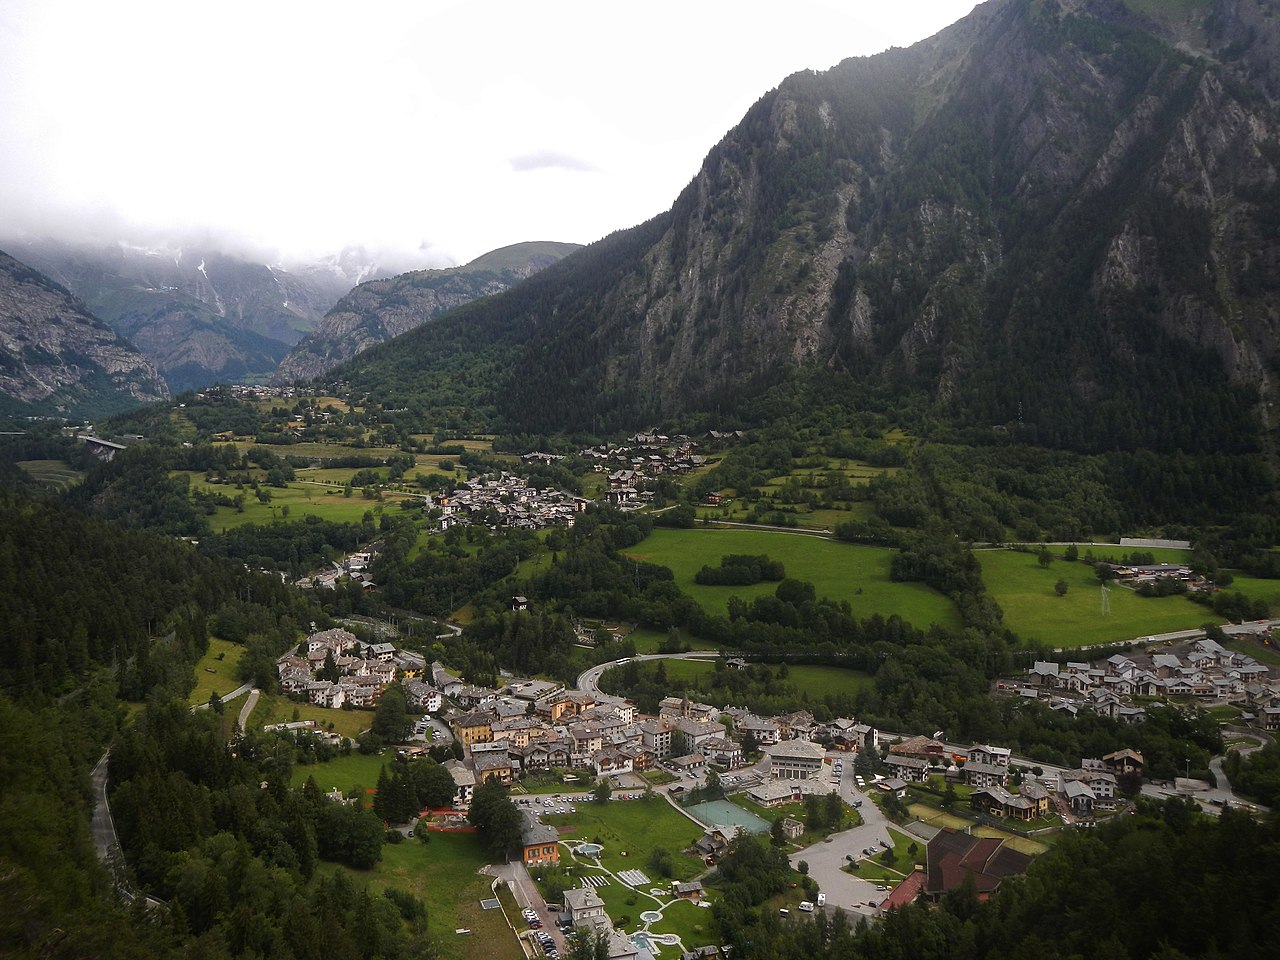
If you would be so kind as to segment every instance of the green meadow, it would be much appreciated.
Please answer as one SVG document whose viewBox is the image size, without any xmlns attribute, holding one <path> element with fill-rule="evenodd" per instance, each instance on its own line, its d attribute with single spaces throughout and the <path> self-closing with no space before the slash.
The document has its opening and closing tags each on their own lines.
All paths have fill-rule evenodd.
<svg viewBox="0 0 1280 960">
<path fill-rule="evenodd" d="M 391 762 L 392 754 L 385 749 L 378 753 L 367 755 L 354 751 L 350 755 L 336 757 L 323 763 L 305 764 L 294 764 L 291 777 L 291 786 L 298 787 L 304 785 L 309 777 L 313 778 L 320 789 L 326 793 L 336 788 L 345 795 L 355 787 L 376 788 L 381 768 Z"/>
<path fill-rule="evenodd" d="M 1035 639 L 1057 647 L 1076 647 L 1113 642 L 1122 642 L 1153 634 L 1193 628 L 1218 618 L 1209 610 L 1183 597 L 1145 598 L 1124 587 L 1112 584 L 1107 595 L 1109 613 L 1102 613 L 1102 588 L 1089 564 L 1056 560 L 1045 569 L 1038 564 L 1037 554 L 1005 550 L 976 550 L 987 589 L 1004 611 L 1004 623 L 1025 640 Z M 1095 556 L 1120 556 L 1125 550 L 1092 547 Z M 1053 589 L 1060 578 L 1068 584 L 1068 594 L 1058 597 Z"/>
<path fill-rule="evenodd" d="M 242 683 L 236 676 L 236 668 L 244 649 L 241 645 L 218 638 L 210 638 L 208 649 L 196 666 L 195 673 L 196 684 L 187 701 L 192 705 L 207 703 L 214 692 L 223 698 Z"/>
<path fill-rule="evenodd" d="M 493 878 L 477 873 L 490 859 L 473 833 L 431 833 L 429 842 L 423 843 L 416 838 L 397 844 L 384 845 L 382 861 L 370 871 L 347 871 L 356 886 L 381 891 L 390 887 L 410 892 L 424 902 L 427 908 L 434 956 L 442 960 L 523 960 L 524 955 L 514 934 L 501 910 L 483 911 L 479 901 L 492 896 Z M 322 862 L 317 872 L 331 873 L 344 868 Z"/>
<path fill-rule="evenodd" d="M 249 719 L 247 726 L 259 730 L 265 725 L 298 720 L 315 720 L 319 727 L 353 739 L 371 726 L 374 712 L 367 710 L 354 710 L 330 709 L 306 703 L 295 702 L 283 696 L 264 695 L 260 699 Z"/>
<path fill-rule="evenodd" d="M 874 684 L 873 678 L 864 672 L 839 667 L 820 665 L 788 665 L 785 683 L 798 692 L 803 691 L 815 700 L 821 700 L 829 695 L 849 695 Z M 716 662 L 709 660 L 665 660 L 662 667 L 670 681 L 690 683 L 715 670 Z M 652 664 L 646 664 L 646 668 L 651 671 L 657 668 Z"/>
<path fill-rule="evenodd" d="M 849 602 L 855 617 L 897 614 L 921 629 L 934 622 L 951 628 L 960 626 L 958 613 L 949 599 L 921 583 L 895 583 L 888 576 L 893 549 L 851 544 L 811 535 L 760 530 L 678 529 L 656 528 L 649 537 L 629 550 L 627 556 L 670 567 L 680 588 L 709 611 L 724 612 L 730 597 L 735 595 L 746 601 L 775 592 L 777 584 L 769 582 L 748 586 L 703 586 L 693 580 L 703 565 L 718 566 L 723 554 L 765 555 L 784 564 L 787 577 L 812 582 L 819 597 Z"/>
<path fill-rule="evenodd" d="M 250 486 L 238 490 L 234 484 L 209 484 L 202 473 L 187 471 L 192 489 L 222 494 L 233 499 L 240 494 L 244 495 L 243 511 L 238 511 L 235 507 L 219 506 L 209 518 L 211 528 L 217 533 L 249 523 L 266 524 L 282 520 L 297 520 L 307 516 L 317 516 L 327 520 L 358 523 L 369 510 L 377 516 L 387 509 L 400 509 L 399 504 L 407 496 L 390 490 L 381 501 L 364 499 L 358 490 L 345 498 L 342 488 L 300 480 L 289 483 L 285 488 L 262 487 L 270 492 L 271 500 L 262 504 Z"/>
</svg>

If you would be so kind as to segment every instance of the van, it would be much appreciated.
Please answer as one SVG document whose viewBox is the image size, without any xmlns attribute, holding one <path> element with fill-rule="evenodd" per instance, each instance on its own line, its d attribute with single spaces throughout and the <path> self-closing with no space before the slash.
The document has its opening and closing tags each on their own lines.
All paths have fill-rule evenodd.
<svg viewBox="0 0 1280 960">
<path fill-rule="evenodd" d="M 814 904 L 808 900 L 799 902 L 798 909 L 802 912 L 810 913 L 814 912 Z"/>
<path fill-rule="evenodd" d="M 820 892 L 817 896 L 816 903 L 818 907 L 822 907 L 826 905 L 827 899 L 827 894 Z"/>
<path fill-rule="evenodd" d="M 788 917 L 791 911 L 787 908 L 780 908 L 779 911 L 780 916 L 784 917 Z"/>
</svg>

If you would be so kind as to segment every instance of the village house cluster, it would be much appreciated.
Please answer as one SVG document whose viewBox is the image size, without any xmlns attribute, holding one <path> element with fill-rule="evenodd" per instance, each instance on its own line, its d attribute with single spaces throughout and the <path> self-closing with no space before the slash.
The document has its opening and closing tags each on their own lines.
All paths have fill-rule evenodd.
<svg viewBox="0 0 1280 960">
<path fill-rule="evenodd" d="M 891 778 L 881 781 L 878 788 L 901 795 L 910 783 L 922 783 L 940 773 L 948 783 L 972 786 L 971 803 L 974 809 L 998 818 L 1029 821 L 1057 813 L 1066 818 L 1084 818 L 1115 809 L 1118 801 L 1117 774 L 1142 773 L 1143 756 L 1127 748 L 1096 759 L 1083 759 L 1080 769 L 1056 771 L 1038 778 L 1024 771 L 1014 793 L 1009 789 L 1015 776 L 1009 748 L 982 744 L 973 745 L 963 754 L 952 753 L 940 740 L 919 736 L 891 745 L 884 762 Z"/>
<path fill-rule="evenodd" d="M 605 496 L 606 502 L 622 509 L 636 509 L 652 501 L 652 491 L 641 488 L 644 483 L 665 476 L 679 476 L 705 464 L 705 458 L 697 453 L 694 441 L 684 434 L 671 437 L 655 433 L 638 433 L 629 438 L 626 443 L 616 446 L 603 445 L 582 450 L 579 455 L 591 461 L 596 472 L 608 474 L 608 486 Z"/>
<path fill-rule="evenodd" d="M 352 553 L 342 560 L 332 562 L 328 568 L 300 578 L 295 585 L 302 588 L 310 588 L 336 590 L 344 579 L 359 584 L 364 592 L 372 592 L 377 589 L 370 573 L 370 568 L 376 556 L 374 550 L 370 549 Z"/>
<path fill-rule="evenodd" d="M 587 499 L 556 489 L 539 489 L 528 484 L 523 478 L 504 471 L 496 475 L 487 475 L 460 483 L 451 493 L 432 496 L 432 505 L 440 513 L 439 528 L 444 531 L 456 525 L 478 524 L 494 529 L 501 527 L 536 530 L 551 526 L 572 526 L 578 514 L 585 512 L 590 503 Z"/>
<path fill-rule="evenodd" d="M 297 650 L 289 652 L 277 659 L 277 668 L 281 689 L 284 693 L 305 695 L 310 703 L 333 709 L 349 704 L 357 707 L 374 707 L 383 691 L 399 678 L 416 676 L 422 672 L 425 663 L 421 657 L 409 651 L 400 651 L 391 643 L 366 644 L 344 629 L 336 628 L 311 634 Z M 337 679 L 319 676 L 327 672 L 336 672 Z"/>
<path fill-rule="evenodd" d="M 1198 698 L 1206 701 L 1242 702 L 1248 710 L 1241 719 L 1268 730 L 1280 729 L 1280 683 L 1269 668 L 1247 655 L 1228 650 L 1213 639 L 1206 638 L 1194 642 L 1183 655 L 1172 651 L 1117 654 L 1100 663 L 1036 661 L 1028 670 L 1025 686 L 1010 691 L 1028 699 L 1049 699 L 1054 709 L 1073 715 L 1086 708 L 1126 722 L 1140 721 L 1145 715 L 1144 708 L 1135 705 L 1133 698 Z"/>
</svg>

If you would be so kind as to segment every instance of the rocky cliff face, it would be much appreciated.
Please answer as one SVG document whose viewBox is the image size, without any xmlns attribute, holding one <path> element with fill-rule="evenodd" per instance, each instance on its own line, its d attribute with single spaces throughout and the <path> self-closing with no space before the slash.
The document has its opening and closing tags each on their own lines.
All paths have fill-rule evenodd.
<svg viewBox="0 0 1280 960">
<path fill-rule="evenodd" d="M 99 416 L 169 397 L 168 389 L 152 364 L 131 345 L 86 310 L 68 291 L 9 255 L 0 252 L 0 394 L 9 399 L 8 408 L 34 413 Z"/>
<path fill-rule="evenodd" d="M 69 244 L 58 240 L 7 240 L 9 250 L 80 297 L 93 313 L 136 344 L 156 364 L 174 390 L 192 389 L 218 381 L 256 380 L 268 377 L 288 351 L 356 283 L 375 268 L 346 256 L 331 262 L 288 266 L 269 265 L 209 248 L 169 245 L 145 248 L 124 243 L 100 244 Z"/>
<path fill-rule="evenodd" d="M 490 252 L 462 267 L 408 272 L 393 278 L 365 282 L 349 293 L 318 323 L 314 332 L 301 340 L 280 365 L 272 382 L 287 383 L 310 380 L 321 375 L 364 350 L 405 333 L 457 307 L 506 290 L 579 248 L 578 244 L 530 241 Z"/>
<path fill-rule="evenodd" d="M 1032 440 L 1083 448 L 1203 443 L 1214 436 L 1206 407 L 1247 433 L 1245 406 L 1265 416 L 1280 370 L 1280 123 L 1275 106 L 1273 45 L 1280 34 L 1280 10 L 1272 0 L 1221 0 L 1165 5 L 1135 0 L 991 0 L 959 23 L 919 45 L 790 77 L 758 102 L 710 155 L 670 212 L 613 243 L 629 260 L 610 260 L 608 286 L 571 270 L 557 271 L 560 290 L 499 297 L 486 334 L 506 337 L 514 350 L 496 402 L 512 421 L 526 428 L 630 422 L 730 405 L 797 370 L 824 370 L 882 390 L 925 392 L 943 414 L 972 424 L 1012 426 Z M 421 330 L 400 348 L 430 366 L 448 337 Z"/>
</svg>

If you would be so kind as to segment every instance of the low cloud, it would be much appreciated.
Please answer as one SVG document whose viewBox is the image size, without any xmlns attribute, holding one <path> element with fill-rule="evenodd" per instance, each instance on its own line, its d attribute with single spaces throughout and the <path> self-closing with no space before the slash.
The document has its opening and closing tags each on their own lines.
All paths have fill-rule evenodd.
<svg viewBox="0 0 1280 960">
<path fill-rule="evenodd" d="M 598 172 L 598 167 L 582 158 L 552 150 L 543 150 L 524 154 L 510 158 L 509 163 L 514 172 L 528 172 L 542 170 L 561 170 L 575 172 Z"/>
</svg>

